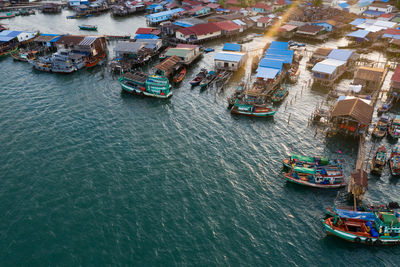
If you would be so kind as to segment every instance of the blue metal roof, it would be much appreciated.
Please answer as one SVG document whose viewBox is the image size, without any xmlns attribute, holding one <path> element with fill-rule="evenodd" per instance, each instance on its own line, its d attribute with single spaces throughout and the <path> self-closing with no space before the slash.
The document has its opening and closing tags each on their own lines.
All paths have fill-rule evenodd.
<svg viewBox="0 0 400 267">
<path fill-rule="evenodd" d="M 348 37 L 363 38 L 365 38 L 370 32 L 366 30 L 357 30 L 357 31 L 347 34 Z"/>
<path fill-rule="evenodd" d="M 161 16 L 172 15 L 177 13 L 182 12 L 185 10 L 181 8 L 175 8 L 177 9 L 167 10 L 169 11 L 164 11 L 160 12 L 147 15 L 146 18 L 156 18 Z"/>
<path fill-rule="evenodd" d="M 279 74 L 279 70 L 278 69 L 268 68 L 260 67 L 255 71 L 257 72 L 256 77 L 258 78 L 269 79 L 273 79 Z"/>
<path fill-rule="evenodd" d="M 312 69 L 313 72 L 319 72 L 329 74 L 333 74 L 336 69 L 340 66 L 345 64 L 346 62 L 340 60 L 330 59 L 326 59 L 316 64 Z"/>
<path fill-rule="evenodd" d="M 226 43 L 223 48 L 222 50 L 225 51 L 231 51 L 240 52 L 241 50 L 241 45 L 239 44 Z"/>
<path fill-rule="evenodd" d="M 135 39 L 159 39 L 159 37 L 155 35 L 149 34 L 136 34 Z"/>
<path fill-rule="evenodd" d="M 349 50 L 341 49 L 334 49 L 329 53 L 328 58 L 339 60 L 346 61 L 352 56 L 353 52 Z"/>
<path fill-rule="evenodd" d="M 366 20 L 367 19 L 361 18 L 357 18 L 355 19 L 351 22 L 348 24 L 355 26 L 357 26 L 364 23 Z"/>
<path fill-rule="evenodd" d="M 59 36 L 59 34 L 47 34 L 41 33 L 40 36 Z"/>
<path fill-rule="evenodd" d="M 360 0 L 357 5 L 360 7 L 365 7 L 371 4 L 371 2 L 372 4 L 374 0 Z"/>
<path fill-rule="evenodd" d="M 20 33 L 21 35 L 22 31 L 18 31 L 2 30 L 4 31 L 0 32 L 0 36 L 15 37 L 17 37 Z"/>
<path fill-rule="evenodd" d="M 346 2 L 342 3 L 337 4 L 342 8 L 348 8 L 351 6 Z"/>
<path fill-rule="evenodd" d="M 242 59 L 243 55 L 241 54 L 235 54 L 231 53 L 219 52 L 214 56 L 214 60 L 228 61 L 233 62 L 238 62 Z"/>
<path fill-rule="evenodd" d="M 276 59 L 268 59 L 264 58 L 260 60 L 259 67 L 268 68 L 278 69 L 279 71 L 282 70 L 284 62 L 280 60 Z"/>
<path fill-rule="evenodd" d="M 187 22 L 178 21 L 174 21 L 176 22 L 173 22 L 173 24 L 178 26 L 186 28 L 189 27 L 194 26 L 194 24 L 191 24 Z"/>
<path fill-rule="evenodd" d="M 363 12 L 363 15 L 366 15 L 379 16 L 385 13 L 386 12 L 378 11 L 371 10 L 367 10 Z"/>
<path fill-rule="evenodd" d="M 385 38 L 396 39 L 400 39 L 400 35 L 385 34 L 384 33 L 382 37 Z"/>
<path fill-rule="evenodd" d="M 284 50 L 288 48 L 288 42 L 284 42 L 275 41 L 271 42 L 271 43 L 269 48 L 272 49 L 270 48 L 275 49 L 282 49 Z"/>
<path fill-rule="evenodd" d="M 0 36 L 0 42 L 7 42 L 15 38 L 15 37 L 4 36 Z"/>
<path fill-rule="evenodd" d="M 292 64 L 294 52 L 293 50 L 272 49 L 270 49 L 272 48 L 269 48 L 266 53 L 264 57 L 265 58 L 280 60 L 284 63 Z"/>
</svg>

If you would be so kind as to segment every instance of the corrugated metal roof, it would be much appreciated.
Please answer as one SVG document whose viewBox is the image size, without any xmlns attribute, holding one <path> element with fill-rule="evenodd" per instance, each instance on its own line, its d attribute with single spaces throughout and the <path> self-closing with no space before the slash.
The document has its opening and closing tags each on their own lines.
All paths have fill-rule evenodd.
<svg viewBox="0 0 400 267">
<path fill-rule="evenodd" d="M 270 43 L 269 49 L 277 49 L 286 50 L 288 47 L 288 42 L 284 42 L 275 41 L 271 42 L 271 45 Z"/>
<path fill-rule="evenodd" d="M 269 48 L 266 53 L 264 57 L 265 58 L 279 60 L 283 61 L 283 63 L 291 64 L 293 60 L 294 51 L 292 50 L 277 49 L 273 49 Z"/>
<path fill-rule="evenodd" d="M 257 70 L 257 72 L 256 77 L 258 78 L 269 79 L 273 79 L 278 75 L 279 71 L 280 70 L 269 68 L 259 67 Z"/>
<path fill-rule="evenodd" d="M 114 50 L 116 52 L 135 53 L 137 53 L 144 45 L 144 43 L 131 42 L 127 41 L 122 41 L 124 42 L 118 42 L 115 47 Z"/>
<path fill-rule="evenodd" d="M 337 67 L 345 64 L 345 62 L 337 60 L 331 59 L 326 59 L 316 64 L 312 69 L 313 72 L 317 72 L 329 74 L 333 74 Z"/>
<path fill-rule="evenodd" d="M 89 46 L 94 43 L 97 38 L 97 37 L 92 36 L 88 36 L 84 38 L 79 44 L 79 45 L 84 46 Z"/>
<path fill-rule="evenodd" d="M 0 42 L 7 42 L 17 37 L 2 36 L 0 36 Z"/>
<path fill-rule="evenodd" d="M 4 31 L 0 32 L 0 36 L 15 37 L 17 37 L 20 33 L 21 35 L 22 31 L 18 31 L 2 30 Z"/>
<path fill-rule="evenodd" d="M 348 99 L 337 102 L 332 112 L 332 117 L 345 116 L 349 116 L 355 119 L 359 122 L 363 124 L 368 124 L 371 122 L 374 108 L 357 97 L 353 99 Z"/>
<path fill-rule="evenodd" d="M 240 26 L 242 26 L 246 25 L 246 23 L 238 19 L 233 20 L 231 21 Z"/>
<path fill-rule="evenodd" d="M 364 23 L 365 21 L 365 19 L 361 18 L 357 18 L 355 19 L 351 22 L 348 24 L 355 26 L 357 26 Z"/>
<path fill-rule="evenodd" d="M 150 14 L 145 17 L 148 18 L 156 18 L 158 17 L 171 15 L 181 12 L 182 12 L 185 10 L 181 8 L 177 8 L 175 9 L 174 9 L 166 11 Z"/>
<path fill-rule="evenodd" d="M 214 60 L 228 61 L 233 62 L 238 62 L 243 58 L 244 54 L 234 53 L 236 54 L 232 53 L 220 52 L 214 56 Z"/>
<path fill-rule="evenodd" d="M 366 30 L 357 30 L 357 31 L 347 34 L 348 37 L 363 38 L 365 38 L 370 32 Z"/>
<path fill-rule="evenodd" d="M 159 37 L 155 35 L 149 34 L 136 34 L 135 37 L 135 39 L 159 39 Z"/>
<path fill-rule="evenodd" d="M 194 49 L 186 48 L 169 48 L 167 52 L 165 54 L 167 57 L 175 55 L 182 58 L 186 57 L 187 54 L 193 50 Z"/>
<path fill-rule="evenodd" d="M 264 59 L 266 58 L 260 60 L 259 67 L 267 68 L 271 68 L 279 70 L 279 71 L 282 70 L 283 66 L 283 61 L 274 59 Z"/>
<path fill-rule="evenodd" d="M 346 61 L 352 56 L 353 52 L 349 50 L 341 49 L 334 49 L 329 53 L 328 58 L 339 60 Z"/>
<path fill-rule="evenodd" d="M 240 52 L 241 50 L 241 45 L 239 44 L 226 43 L 223 48 L 222 50 L 225 51 L 233 51 Z"/>
</svg>

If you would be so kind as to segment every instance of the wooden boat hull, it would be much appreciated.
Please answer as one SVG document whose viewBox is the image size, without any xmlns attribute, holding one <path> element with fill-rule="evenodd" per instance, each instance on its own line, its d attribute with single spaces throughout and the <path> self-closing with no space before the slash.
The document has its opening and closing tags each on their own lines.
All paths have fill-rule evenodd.
<svg viewBox="0 0 400 267">
<path fill-rule="evenodd" d="M 102 54 L 96 58 L 97 59 L 91 62 L 85 63 L 85 67 L 88 68 L 94 67 L 95 66 L 105 58 L 106 54 L 104 53 Z"/>
<path fill-rule="evenodd" d="M 325 230 L 329 234 L 335 236 L 350 242 L 359 243 L 370 245 L 400 245 L 400 236 L 395 237 L 387 236 L 372 237 L 370 234 L 366 233 L 351 232 L 345 231 L 340 228 L 333 225 L 331 220 L 333 218 L 329 218 L 325 220 L 321 220 Z"/>
<path fill-rule="evenodd" d="M 18 51 L 18 47 L 16 47 L 11 50 L 1 53 L 0 52 L 0 57 L 4 57 L 12 54 Z"/>
<path fill-rule="evenodd" d="M 168 92 L 170 93 L 166 95 L 159 95 L 150 93 L 140 88 L 130 86 L 122 82 L 120 82 L 121 86 L 122 89 L 126 92 L 131 94 L 143 96 L 150 97 L 165 99 L 169 98 L 172 96 L 172 92 Z"/>
<path fill-rule="evenodd" d="M 233 114 L 243 115 L 247 116 L 258 117 L 269 117 L 274 116 L 274 115 L 276 112 L 276 110 L 272 110 L 267 108 L 260 110 L 262 109 L 253 112 L 249 111 L 241 111 L 232 107 L 231 112 Z"/>
<path fill-rule="evenodd" d="M 175 83 L 179 83 L 182 82 L 186 75 L 186 68 L 184 67 L 174 78 L 173 80 Z"/>
<path fill-rule="evenodd" d="M 81 30 L 92 31 L 97 31 L 97 27 L 91 27 L 79 26 L 80 31 Z"/>
<path fill-rule="evenodd" d="M 315 188 L 334 189 L 335 189 L 347 186 L 345 182 L 334 184 L 325 184 L 311 183 L 311 182 L 299 179 L 297 179 L 291 176 L 290 173 L 283 173 L 284 177 L 286 180 L 286 181 L 301 185 Z"/>
</svg>

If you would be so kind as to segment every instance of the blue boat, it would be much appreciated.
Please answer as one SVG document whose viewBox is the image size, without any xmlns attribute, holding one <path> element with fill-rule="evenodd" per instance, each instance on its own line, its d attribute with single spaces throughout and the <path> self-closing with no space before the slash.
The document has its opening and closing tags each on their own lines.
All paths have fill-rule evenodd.
<svg viewBox="0 0 400 267">
<path fill-rule="evenodd" d="M 211 48 L 205 48 L 204 51 L 205 52 L 207 53 L 215 51 L 215 49 Z"/>
</svg>

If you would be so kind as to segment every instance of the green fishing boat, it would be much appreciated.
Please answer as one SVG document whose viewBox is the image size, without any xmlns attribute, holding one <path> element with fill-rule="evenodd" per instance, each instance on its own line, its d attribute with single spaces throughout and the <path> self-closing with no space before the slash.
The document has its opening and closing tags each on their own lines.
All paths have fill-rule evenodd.
<svg viewBox="0 0 400 267">
<path fill-rule="evenodd" d="M 95 25 L 81 25 L 78 27 L 82 30 L 93 31 L 97 31 L 97 26 Z"/>
<path fill-rule="evenodd" d="M 172 92 L 170 90 L 171 86 L 167 77 L 155 75 L 148 75 L 142 72 L 134 71 L 136 72 L 126 73 L 119 79 L 122 89 L 126 92 L 133 94 L 145 96 L 149 97 L 164 98 L 168 98 L 172 96 Z"/>
<path fill-rule="evenodd" d="M 0 57 L 11 55 L 11 54 L 16 53 L 18 52 L 18 48 L 16 45 L 15 47 L 9 48 L 0 49 Z"/>
<path fill-rule="evenodd" d="M 272 98 L 272 101 L 275 103 L 281 102 L 283 100 L 288 96 L 289 92 L 288 87 L 286 86 L 282 86 L 282 87 L 278 89 L 275 93 Z"/>
</svg>

